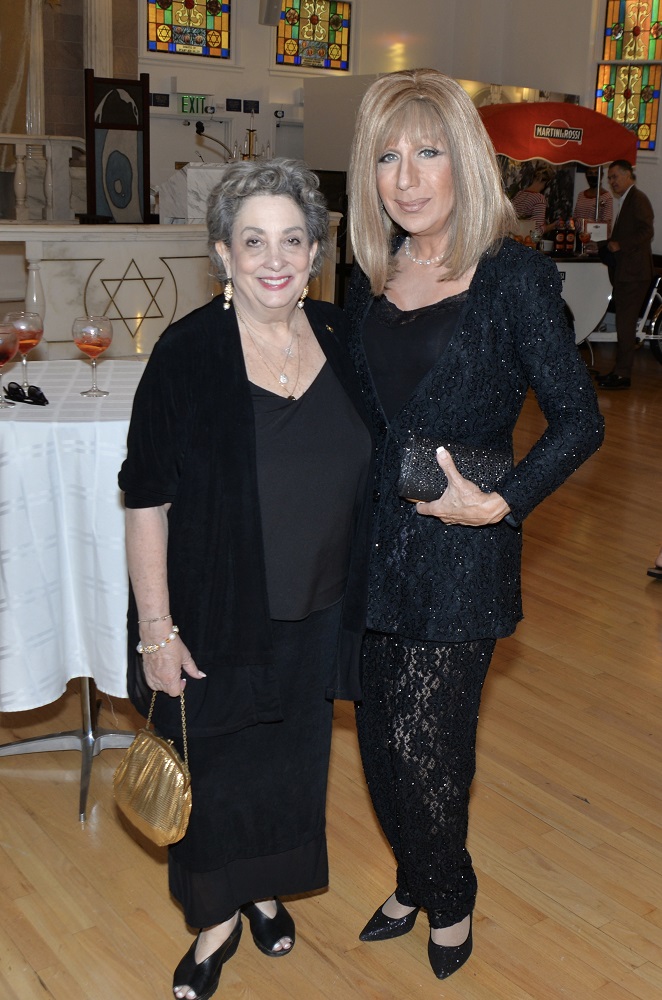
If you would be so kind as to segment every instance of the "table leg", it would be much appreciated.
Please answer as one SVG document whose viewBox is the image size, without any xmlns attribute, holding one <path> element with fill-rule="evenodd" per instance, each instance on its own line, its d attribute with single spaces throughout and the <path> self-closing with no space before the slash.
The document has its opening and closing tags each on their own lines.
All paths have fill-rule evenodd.
<svg viewBox="0 0 662 1000">
<path fill-rule="evenodd" d="M 80 677 L 81 687 L 80 691 L 82 724 L 80 729 L 20 740 L 0 746 L 0 757 L 55 750 L 78 750 L 82 753 L 79 810 L 79 818 L 82 823 L 85 819 L 86 808 L 93 758 L 105 748 L 127 748 L 133 740 L 135 733 L 129 731 L 101 729 L 97 728 L 98 708 L 94 683 L 87 677 Z"/>
</svg>

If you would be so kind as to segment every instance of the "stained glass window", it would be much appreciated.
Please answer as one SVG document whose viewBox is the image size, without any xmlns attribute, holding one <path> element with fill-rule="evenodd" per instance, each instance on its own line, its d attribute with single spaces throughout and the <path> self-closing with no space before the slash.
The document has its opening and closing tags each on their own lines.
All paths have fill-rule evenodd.
<svg viewBox="0 0 662 1000">
<path fill-rule="evenodd" d="M 340 0 L 283 0 L 280 20 L 278 26 L 276 44 L 276 64 L 334 70 L 349 70 L 351 4 Z"/>
<path fill-rule="evenodd" d="M 147 46 L 149 51 L 201 56 L 226 59 L 230 57 L 230 22 L 231 0 L 147 0 Z"/>
<path fill-rule="evenodd" d="M 607 4 L 603 59 L 610 60 L 644 61 L 662 59 L 662 23 L 659 18 L 660 14 L 660 0 L 610 0 Z"/>
<path fill-rule="evenodd" d="M 655 150 L 662 71 L 662 0 L 607 0 L 606 9 L 603 55 L 604 62 L 599 64 L 596 91 L 595 110 L 619 122 L 636 133 L 638 149 Z"/>
</svg>

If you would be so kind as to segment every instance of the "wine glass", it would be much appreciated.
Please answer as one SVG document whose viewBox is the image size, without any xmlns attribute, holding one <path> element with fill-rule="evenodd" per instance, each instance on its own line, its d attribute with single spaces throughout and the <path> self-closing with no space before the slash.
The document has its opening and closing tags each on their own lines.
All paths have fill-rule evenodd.
<svg viewBox="0 0 662 1000">
<path fill-rule="evenodd" d="M 43 321 L 40 315 L 34 312 L 20 311 L 8 312 L 3 319 L 3 325 L 11 325 L 17 330 L 19 338 L 18 343 L 18 351 L 21 356 L 23 376 L 22 388 L 27 396 L 29 385 L 27 375 L 27 354 L 40 343 L 43 335 Z"/>
<path fill-rule="evenodd" d="M 4 365 L 14 357 L 18 349 L 19 335 L 15 328 L 8 324 L 3 323 L 0 327 L 0 409 L 10 408 L 15 405 L 12 401 L 6 399 L 2 390 L 2 376 Z"/>
<path fill-rule="evenodd" d="M 107 391 L 99 389 L 96 382 L 96 358 L 108 348 L 112 340 L 112 323 L 107 317 L 87 315 L 76 319 L 73 324 L 72 331 L 73 340 L 77 347 L 91 359 L 93 374 L 93 383 L 90 389 L 79 393 L 86 397 L 102 397 L 108 395 Z"/>
<path fill-rule="evenodd" d="M 586 250 L 586 246 L 591 240 L 591 235 L 588 231 L 588 222 L 586 219 L 582 219 L 578 235 L 580 241 L 582 245 L 580 256 L 589 256 Z"/>
</svg>

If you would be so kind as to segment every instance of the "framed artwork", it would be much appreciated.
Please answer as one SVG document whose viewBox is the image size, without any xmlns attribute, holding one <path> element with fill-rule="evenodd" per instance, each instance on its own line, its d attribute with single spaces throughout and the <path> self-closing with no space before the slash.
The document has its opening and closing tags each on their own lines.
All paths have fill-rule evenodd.
<svg viewBox="0 0 662 1000">
<path fill-rule="evenodd" d="M 149 180 L 149 74 L 143 74 L 136 80 L 96 77 L 92 70 L 85 69 L 85 108 L 87 175 L 87 221 L 136 224 L 150 221 Z"/>
</svg>

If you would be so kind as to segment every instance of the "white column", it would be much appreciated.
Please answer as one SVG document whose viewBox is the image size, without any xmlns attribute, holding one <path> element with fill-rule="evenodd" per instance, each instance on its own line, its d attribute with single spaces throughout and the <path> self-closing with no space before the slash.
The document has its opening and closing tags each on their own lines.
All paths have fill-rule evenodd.
<svg viewBox="0 0 662 1000">
<path fill-rule="evenodd" d="M 52 221 L 54 217 L 53 210 L 54 195 L 53 184 L 52 153 L 52 142 L 48 141 L 44 146 L 44 153 L 46 160 L 44 179 L 45 211 L 45 218 Z M 67 161 L 67 176 L 69 172 L 69 166 Z M 70 188 L 70 183 L 64 187 Z"/>
<path fill-rule="evenodd" d="M 26 133 L 43 134 L 43 110 L 45 97 L 43 64 L 44 60 L 43 31 L 43 0 L 31 0 L 30 15 L 30 38 L 28 42 L 30 54 L 26 103 Z"/>
<path fill-rule="evenodd" d="M 105 77 L 113 77 L 113 36 L 112 13 L 112 0 L 86 0 L 84 11 L 84 67 L 93 70 L 96 76 Z"/>
<path fill-rule="evenodd" d="M 25 163 L 26 155 L 26 143 L 15 143 L 15 159 L 16 161 L 14 179 L 15 209 L 17 221 L 27 221 L 29 214 L 27 204 L 27 180 Z"/>
</svg>

